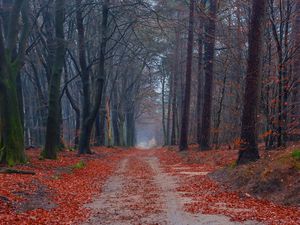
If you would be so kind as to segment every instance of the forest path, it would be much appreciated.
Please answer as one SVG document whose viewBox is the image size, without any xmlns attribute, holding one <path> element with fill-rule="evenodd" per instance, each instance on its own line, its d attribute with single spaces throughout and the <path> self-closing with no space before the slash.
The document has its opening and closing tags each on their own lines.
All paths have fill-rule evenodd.
<svg viewBox="0 0 300 225">
<path fill-rule="evenodd" d="M 121 161 L 114 175 L 110 177 L 104 186 L 100 197 L 90 204 L 86 206 L 92 210 L 92 215 L 85 224 L 105 224 L 122 225 L 148 224 L 193 225 L 203 225 L 207 224 L 216 225 L 235 225 L 242 224 L 253 225 L 259 223 L 253 222 L 243 222 L 245 223 L 232 222 L 229 217 L 218 215 L 191 214 L 184 211 L 184 204 L 193 200 L 182 196 L 176 190 L 178 178 L 170 175 L 163 170 L 158 159 L 153 152 L 144 150 L 137 153 L 131 154 Z"/>
</svg>

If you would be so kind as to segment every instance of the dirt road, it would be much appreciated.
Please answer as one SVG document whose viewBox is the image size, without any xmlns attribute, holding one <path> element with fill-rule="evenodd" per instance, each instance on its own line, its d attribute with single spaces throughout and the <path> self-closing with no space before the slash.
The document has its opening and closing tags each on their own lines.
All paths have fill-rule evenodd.
<svg viewBox="0 0 300 225">
<path fill-rule="evenodd" d="M 111 224 L 116 225 L 145 224 L 196 225 L 200 225 L 204 224 L 219 225 L 244 224 L 248 225 L 261 224 L 254 221 L 248 221 L 243 223 L 233 222 L 227 216 L 217 215 L 191 214 L 184 211 L 184 204 L 193 200 L 184 196 L 179 192 L 175 190 L 178 185 L 179 179 L 176 175 L 171 175 L 165 172 L 158 159 L 152 151 L 142 151 L 138 154 L 132 154 L 121 161 L 115 173 L 106 183 L 99 198 L 90 204 L 86 206 L 92 210 L 92 216 L 83 224 Z M 181 174 L 185 174 L 184 168 L 180 168 Z M 190 176 L 194 174 L 186 172 L 186 176 Z M 204 172 L 202 175 L 207 176 Z"/>
</svg>

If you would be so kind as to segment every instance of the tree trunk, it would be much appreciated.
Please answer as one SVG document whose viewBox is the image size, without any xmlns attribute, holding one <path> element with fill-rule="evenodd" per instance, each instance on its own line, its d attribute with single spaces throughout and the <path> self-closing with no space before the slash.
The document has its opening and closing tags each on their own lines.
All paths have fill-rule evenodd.
<svg viewBox="0 0 300 225">
<path fill-rule="evenodd" d="M 54 65 L 53 65 L 50 85 L 49 88 L 49 103 L 46 134 L 46 140 L 45 147 L 43 153 L 43 157 L 50 159 L 56 159 L 57 155 L 57 151 L 60 149 L 57 140 L 59 140 L 60 122 L 60 89 L 61 77 L 63 68 L 66 49 L 65 50 L 64 29 L 65 5 L 65 0 L 56 0 L 55 5 L 55 15 L 56 45 L 56 49 Z"/>
<path fill-rule="evenodd" d="M 24 138 L 22 118 L 22 112 L 23 108 L 21 102 L 19 102 L 20 92 L 18 92 L 18 84 L 21 67 L 23 63 L 25 52 L 25 46 L 28 34 L 28 20 L 27 18 L 28 14 L 27 7 L 22 8 L 24 0 L 18 0 L 13 3 L 9 1 L 4 1 L 7 5 L 7 10 L 4 10 L 2 17 L 0 20 L 0 161 L 6 163 L 11 166 L 17 163 L 23 163 L 26 161 L 24 149 Z M 22 10 L 23 27 L 23 31 L 19 33 L 19 25 L 20 13 Z M 19 42 L 18 36 L 22 37 Z"/>
<path fill-rule="evenodd" d="M 174 93 L 173 87 L 174 89 L 173 85 L 173 81 L 174 77 L 172 73 L 169 78 L 169 86 L 170 86 L 168 94 L 168 100 L 167 117 L 166 134 L 167 143 L 165 144 L 169 145 L 170 143 L 170 131 L 171 133 L 170 129 L 171 123 L 170 124 L 171 120 L 171 111 L 172 101 L 173 91 Z"/>
<path fill-rule="evenodd" d="M 162 100 L 161 98 L 162 102 L 162 123 L 164 139 L 164 145 L 165 147 L 168 143 L 168 139 L 166 123 L 166 115 L 164 114 L 166 114 L 165 110 L 166 112 L 165 105 L 165 88 L 166 84 L 165 84 L 166 79 L 164 74 L 163 73 L 162 82 L 162 96 L 161 94 Z"/>
<path fill-rule="evenodd" d="M 205 68 L 204 66 L 205 74 L 205 81 L 204 96 L 204 100 L 202 118 L 201 141 L 200 146 L 202 150 L 208 150 L 210 147 L 211 123 L 212 101 L 213 79 L 213 70 L 214 58 L 215 38 L 216 20 L 217 4 L 217 0 L 210 0 L 210 12 L 208 24 L 206 28 L 205 49 L 205 54 L 204 58 Z"/>
<path fill-rule="evenodd" d="M 107 111 L 106 115 L 107 129 L 107 146 L 110 147 L 111 147 L 112 143 L 111 130 L 111 119 L 110 104 L 110 99 L 108 98 L 106 98 L 106 113 Z"/>
<path fill-rule="evenodd" d="M 171 139 L 170 144 L 172 145 L 176 145 L 177 143 L 177 135 L 178 131 L 177 126 L 178 122 L 177 113 L 177 96 L 178 92 L 177 90 L 178 82 L 179 64 L 179 50 L 180 34 L 178 30 L 175 30 L 176 40 L 175 60 L 174 67 L 174 72 L 172 82 L 172 122 Z"/>
<path fill-rule="evenodd" d="M 118 94 L 116 90 L 113 90 L 112 96 L 113 94 L 112 111 L 112 124 L 114 140 L 114 145 L 116 146 L 120 146 L 121 141 L 120 140 L 119 121 L 118 116 Z"/>
<path fill-rule="evenodd" d="M 195 0 L 190 0 L 190 9 L 189 20 L 188 41 L 187 55 L 186 72 L 186 76 L 185 95 L 183 105 L 182 121 L 181 126 L 181 131 L 180 142 L 179 147 L 180 151 L 187 150 L 188 148 L 188 138 L 189 128 L 190 108 L 191 86 L 192 64 L 193 51 L 194 27 L 194 12 Z"/>
<path fill-rule="evenodd" d="M 82 83 L 83 94 L 82 115 L 82 125 L 83 127 L 85 121 L 88 119 L 90 111 L 90 96 L 91 98 L 90 89 L 90 82 L 89 73 L 87 67 L 85 49 L 85 31 L 83 23 L 83 19 L 81 5 L 82 0 L 76 0 L 76 23 L 78 35 L 78 50 L 79 54 L 80 74 L 81 79 Z M 83 134 L 82 141 L 85 142 L 89 142 L 89 138 L 84 136 Z M 88 132 L 82 129 L 81 132 Z M 88 149 L 86 153 L 91 153 Z M 83 129 L 87 129 L 86 127 Z"/>
<path fill-rule="evenodd" d="M 203 36 L 204 32 L 203 27 L 203 21 L 204 19 L 202 15 L 202 12 L 199 12 L 199 19 L 198 24 L 199 22 L 198 35 L 198 76 L 197 83 L 198 81 L 197 88 L 197 107 L 196 111 L 197 115 L 197 141 L 199 145 L 201 142 L 201 123 L 202 115 L 201 111 L 203 102 Z M 203 4 L 201 0 L 201 10 L 203 10 Z"/>
<path fill-rule="evenodd" d="M 107 38 L 108 28 L 109 0 L 105 0 L 103 3 L 102 10 L 103 10 L 101 30 L 102 30 L 102 39 L 100 48 L 99 69 L 99 74 L 95 82 L 96 82 L 96 89 L 94 103 L 87 118 L 83 118 L 82 128 L 81 133 L 79 147 L 79 154 L 84 154 L 89 153 L 91 152 L 89 144 L 92 130 L 94 122 L 100 107 L 103 91 L 105 80 L 105 61 L 106 47 L 108 39 Z"/>
<path fill-rule="evenodd" d="M 97 115 L 96 122 L 96 140 L 97 146 L 105 146 L 105 134 L 106 136 L 105 130 L 107 114 L 105 103 L 106 102 L 102 100 L 99 112 Z"/>
<path fill-rule="evenodd" d="M 299 141 L 300 139 L 300 131 L 299 133 L 300 125 L 300 89 L 299 91 L 300 85 L 300 75 L 299 77 L 300 71 L 300 0 L 296 0 L 295 7 L 295 15 L 293 27 L 293 51 L 295 51 L 295 55 L 293 59 L 293 82 L 294 80 L 293 92 L 292 97 L 293 95 L 292 104 L 292 115 L 291 121 L 292 125 L 292 129 L 296 131 L 292 136 L 292 140 L 295 141 Z"/>
<path fill-rule="evenodd" d="M 75 132 L 74 145 L 76 149 L 78 147 L 79 139 L 80 122 L 80 110 L 71 94 L 68 87 L 66 87 L 66 94 L 69 101 L 73 110 L 74 110 L 76 115 L 75 122 L 76 123 L 75 128 Z M 67 72 L 65 69 L 65 73 L 66 79 L 67 81 Z"/>
<path fill-rule="evenodd" d="M 131 147 L 133 147 L 135 144 L 135 128 L 134 111 L 132 110 L 128 111 L 130 112 L 126 112 L 126 143 L 127 141 L 126 146 Z"/>
<path fill-rule="evenodd" d="M 259 101 L 259 97 L 261 78 L 261 67 L 262 63 L 261 57 L 263 44 L 262 39 L 264 32 L 264 19 L 266 11 L 267 0 L 253 0 L 251 21 L 249 35 L 249 44 L 248 63 L 246 79 L 246 86 L 244 98 L 244 103 L 242 120 L 241 143 L 237 164 L 243 164 L 258 160 L 259 159 L 259 155 L 257 143 L 257 110 Z"/>
<path fill-rule="evenodd" d="M 214 129 L 213 143 L 215 144 L 215 148 L 218 149 L 219 147 L 219 138 L 220 130 L 221 118 L 223 107 L 225 96 L 226 87 L 227 77 L 227 71 L 225 71 L 221 92 L 221 98 L 219 103 L 218 108 L 216 115 L 216 119 Z"/>
<path fill-rule="evenodd" d="M 0 132 L 1 136 L 0 143 L 0 161 L 8 163 L 11 166 L 17 163 L 24 163 L 25 161 L 24 145 L 23 128 L 22 124 L 19 110 L 19 106 L 16 86 L 16 78 L 15 73 L 11 71 L 10 67 L 7 72 L 8 73 L 7 78 L 0 86 Z M 3 68 L 1 68 L 1 73 L 4 73 Z"/>
</svg>

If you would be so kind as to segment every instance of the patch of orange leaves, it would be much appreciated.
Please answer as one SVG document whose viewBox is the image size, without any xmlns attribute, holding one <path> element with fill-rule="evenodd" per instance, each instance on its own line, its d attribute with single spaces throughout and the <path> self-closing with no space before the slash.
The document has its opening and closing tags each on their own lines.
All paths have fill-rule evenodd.
<svg viewBox="0 0 300 225">
<path fill-rule="evenodd" d="M 161 213 L 162 203 L 160 200 L 158 187 L 153 180 L 154 173 L 152 169 L 147 162 L 144 161 L 144 159 L 137 157 L 130 157 L 128 163 L 128 167 L 125 173 L 126 178 L 129 179 L 123 191 L 129 196 L 133 193 L 140 197 L 134 203 L 129 206 L 130 210 L 138 211 L 139 219 L 147 216 L 153 214 Z M 137 155 L 139 154 L 137 151 Z"/>
<path fill-rule="evenodd" d="M 269 201 L 259 199 L 239 193 L 228 190 L 224 190 L 218 183 L 210 179 L 208 175 L 199 175 L 189 176 L 179 173 L 183 171 L 196 172 L 211 172 L 223 166 L 233 162 L 237 152 L 235 151 L 214 151 L 202 152 L 190 151 L 183 153 L 176 151 L 171 151 L 167 149 L 161 149 L 157 154 L 166 171 L 180 178 L 180 187 L 176 190 L 183 195 L 194 200 L 186 204 L 186 211 L 193 213 L 216 214 L 229 216 L 234 221 L 243 221 L 252 220 L 262 222 L 271 225 L 296 225 L 300 224 L 300 208 L 284 206 L 275 204 Z M 217 152 L 220 158 L 216 161 L 213 155 L 215 156 Z M 181 166 L 182 170 L 178 170 Z"/>
<path fill-rule="evenodd" d="M 95 150 L 95 154 L 88 156 L 77 157 L 75 152 L 63 152 L 59 154 L 59 160 L 39 160 L 40 150 L 31 150 L 27 151 L 30 161 L 27 165 L 19 166 L 16 169 L 21 169 L 34 171 L 37 175 L 4 174 L 0 174 L 0 184 L 1 182 L 0 195 L 7 201 L 0 201 L 0 223 L 9 225 L 14 224 L 73 224 L 83 220 L 89 216 L 89 211 L 82 206 L 91 200 L 93 196 L 100 194 L 102 186 L 106 180 L 113 172 L 119 160 L 127 153 L 122 152 L 124 151 L 101 148 Z M 37 184 L 41 184 L 47 188 L 47 194 L 51 200 L 55 203 L 55 207 L 49 210 L 39 208 L 19 213 L 16 210 L 15 203 L 26 200 L 17 193 L 34 193 L 37 188 Z M 72 166 L 81 161 L 84 161 L 86 165 L 83 169 L 72 169 Z"/>
</svg>

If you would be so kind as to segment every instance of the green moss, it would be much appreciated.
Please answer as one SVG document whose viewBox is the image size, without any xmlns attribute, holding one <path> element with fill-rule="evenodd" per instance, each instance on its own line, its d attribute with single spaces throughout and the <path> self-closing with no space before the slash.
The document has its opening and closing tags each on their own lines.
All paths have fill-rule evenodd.
<svg viewBox="0 0 300 225">
<path fill-rule="evenodd" d="M 8 72 L 7 77 L 3 83 L 2 91 L 3 95 L 0 104 L 0 108 L 4 109 L 0 113 L 1 128 L 0 132 L 1 136 L 0 138 L 1 160 L 6 163 L 10 166 L 14 166 L 15 164 L 24 163 L 26 162 L 24 147 L 24 141 L 22 121 L 20 116 L 18 99 L 17 95 L 16 82 L 13 77 L 15 72 L 11 72 L 12 68 L 9 68 Z"/>
<path fill-rule="evenodd" d="M 83 161 L 81 161 L 72 166 L 73 169 L 83 169 L 85 166 L 85 162 Z"/>
<path fill-rule="evenodd" d="M 293 151 L 291 155 L 293 159 L 298 160 L 300 160 L 300 150 L 297 149 Z"/>
</svg>

